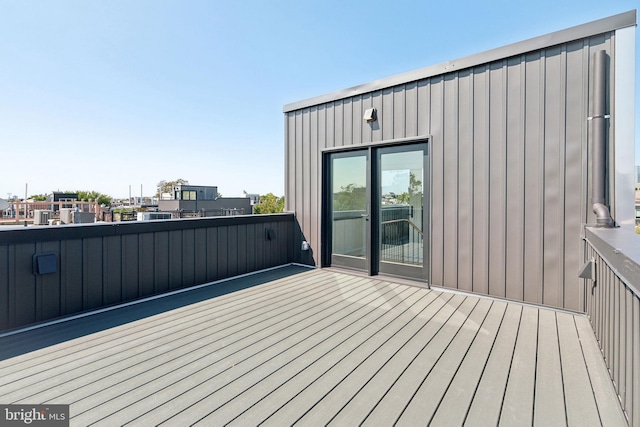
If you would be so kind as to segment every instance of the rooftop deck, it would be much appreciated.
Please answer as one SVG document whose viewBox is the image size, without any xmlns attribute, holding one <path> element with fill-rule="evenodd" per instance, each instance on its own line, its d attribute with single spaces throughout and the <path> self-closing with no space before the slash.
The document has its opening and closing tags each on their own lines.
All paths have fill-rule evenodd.
<svg viewBox="0 0 640 427">
<path fill-rule="evenodd" d="M 416 287 L 332 271 L 289 266 L 161 298 L 0 338 L 0 399 L 0 403 L 70 404 L 71 425 L 224 425 L 290 425 L 356 425 L 529 425 L 622 426 L 627 424 L 587 317 L 570 313 L 492 299 Z"/>
</svg>

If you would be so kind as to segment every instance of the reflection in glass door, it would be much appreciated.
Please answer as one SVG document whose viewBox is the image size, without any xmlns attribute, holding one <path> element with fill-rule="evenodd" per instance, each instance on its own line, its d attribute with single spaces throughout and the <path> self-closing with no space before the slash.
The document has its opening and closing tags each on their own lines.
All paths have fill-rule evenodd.
<svg viewBox="0 0 640 427">
<path fill-rule="evenodd" d="M 424 261 L 425 257 L 424 209 L 425 197 L 424 184 L 426 164 L 426 145 L 391 147 L 378 150 L 378 184 L 376 197 L 378 208 L 379 271 L 387 273 L 413 277 L 425 277 Z"/>
<path fill-rule="evenodd" d="M 366 151 L 332 154 L 330 164 L 331 169 L 329 186 L 331 190 L 330 201 L 331 229 L 331 264 L 361 269 L 367 269 L 367 233 L 368 217 L 367 194 L 367 165 L 368 155 Z"/>
</svg>

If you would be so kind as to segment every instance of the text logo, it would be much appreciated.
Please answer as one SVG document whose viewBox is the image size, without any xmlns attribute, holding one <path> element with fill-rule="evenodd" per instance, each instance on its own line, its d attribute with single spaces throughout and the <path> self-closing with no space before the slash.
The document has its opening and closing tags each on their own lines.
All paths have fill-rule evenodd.
<svg viewBox="0 0 640 427">
<path fill-rule="evenodd" d="M 0 405 L 0 427 L 25 426 L 48 427 L 69 427 L 69 405 L 35 405 L 21 404 L 19 405 Z"/>
</svg>

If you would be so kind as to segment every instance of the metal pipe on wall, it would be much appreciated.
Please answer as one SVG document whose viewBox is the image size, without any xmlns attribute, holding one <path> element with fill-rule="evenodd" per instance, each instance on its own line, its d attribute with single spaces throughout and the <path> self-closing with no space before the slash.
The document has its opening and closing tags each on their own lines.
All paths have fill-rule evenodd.
<svg viewBox="0 0 640 427">
<path fill-rule="evenodd" d="M 607 165 L 606 134 L 607 130 L 606 121 L 609 117 L 606 114 L 606 77 L 607 55 L 605 50 L 599 50 L 594 55 L 594 83 L 593 106 L 593 114 L 591 118 L 593 129 L 592 147 L 593 151 L 592 182 L 592 195 L 593 211 L 596 215 L 596 222 L 599 227 L 613 227 L 614 223 L 609 210 L 606 204 L 606 175 Z"/>
</svg>

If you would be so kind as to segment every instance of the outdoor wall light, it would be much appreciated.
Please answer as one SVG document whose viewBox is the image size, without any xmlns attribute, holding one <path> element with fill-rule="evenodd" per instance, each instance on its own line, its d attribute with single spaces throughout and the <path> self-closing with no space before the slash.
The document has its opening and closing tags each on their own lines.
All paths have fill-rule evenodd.
<svg viewBox="0 0 640 427">
<path fill-rule="evenodd" d="M 377 117 L 376 116 L 376 109 L 374 108 L 370 108 L 366 110 L 365 111 L 363 118 L 366 122 L 371 122 L 376 121 Z"/>
</svg>

